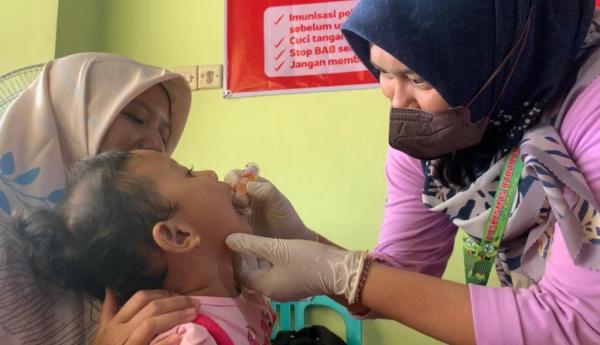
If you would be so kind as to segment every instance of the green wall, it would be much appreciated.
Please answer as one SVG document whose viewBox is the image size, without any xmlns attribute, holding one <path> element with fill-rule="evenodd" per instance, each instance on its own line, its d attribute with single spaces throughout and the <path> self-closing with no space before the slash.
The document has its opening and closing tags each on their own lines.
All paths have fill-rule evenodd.
<svg viewBox="0 0 600 345">
<path fill-rule="evenodd" d="M 194 91 L 192 109 L 185 132 L 174 157 L 183 164 L 192 164 L 199 169 L 213 169 L 222 177 L 230 168 L 243 166 L 249 160 L 260 164 L 263 176 L 269 178 L 290 198 L 307 225 L 343 246 L 354 249 L 368 249 L 375 245 L 385 199 L 384 161 L 387 142 L 387 114 L 389 105 L 378 89 L 366 90 L 299 94 L 223 100 L 221 90 Z M 77 52 L 96 50 L 126 55 L 143 62 L 169 68 L 193 64 L 223 64 L 224 1 L 188 0 L 20 0 L 0 2 L 0 28 L 5 32 L 15 32 L 8 39 L 8 49 L 4 49 L 0 61 L 0 73 L 28 64 Z M 393 321 L 363 321 L 364 345 L 433 344 L 439 343 Z M 462 256 L 458 244 L 444 278 L 463 282 Z M 309 320 L 326 324 L 339 333 L 344 329 L 331 313 L 310 314 Z"/>
<path fill-rule="evenodd" d="M 55 40 L 58 5 L 58 0 L 2 0 L 0 4 L 0 30 L 3 34 L 3 38 L 0 44 L 0 75 L 28 65 L 42 63 L 54 57 L 55 51 Z"/>
<path fill-rule="evenodd" d="M 104 1 L 100 0 L 60 0 L 58 8 L 58 18 L 56 32 L 56 57 L 62 57 L 73 53 L 82 52 L 96 51 L 100 50 L 100 37 L 104 16 Z"/>
</svg>

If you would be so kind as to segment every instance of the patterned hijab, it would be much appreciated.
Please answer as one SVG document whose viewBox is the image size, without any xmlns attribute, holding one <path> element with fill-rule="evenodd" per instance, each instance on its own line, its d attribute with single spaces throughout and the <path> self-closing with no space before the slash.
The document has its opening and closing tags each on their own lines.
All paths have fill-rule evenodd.
<svg viewBox="0 0 600 345">
<path fill-rule="evenodd" d="M 356 54 L 378 80 L 378 72 L 370 62 L 369 44 L 373 43 L 389 53 L 429 82 L 452 107 L 465 105 L 474 97 L 514 45 L 531 15 L 530 28 L 525 42 L 525 46 L 516 66 L 515 62 L 518 54 L 514 53 L 494 80 L 475 100 L 471 106 L 471 120 L 476 121 L 493 110 L 487 131 L 480 144 L 470 152 L 479 159 L 473 160 L 476 177 L 488 168 L 494 156 L 504 154 L 520 141 L 525 131 L 537 122 L 542 111 L 557 94 L 565 89 L 564 80 L 589 28 L 594 8 L 594 0 L 501 0 L 491 1 L 469 0 L 361 0 L 341 30 Z M 515 69 L 502 96 L 501 91 L 509 71 L 514 65 Z M 427 163 L 424 171 L 432 172 Z"/>
<path fill-rule="evenodd" d="M 82 53 L 48 62 L 37 79 L 14 101 L 0 121 L 0 342 L 7 345 L 16 344 L 83 344 L 95 328 L 95 309 L 79 294 L 41 286 L 19 254 L 7 244 L 5 217 L 12 212 L 37 207 L 53 207 L 60 197 L 69 167 L 78 159 L 98 153 L 99 146 L 107 130 L 121 110 L 137 96 L 152 86 L 162 84 L 170 99 L 170 112 L 171 134 L 166 144 L 167 153 L 172 153 L 183 131 L 191 103 L 191 92 L 184 78 L 161 68 L 145 65 L 121 56 L 99 53 Z"/>
</svg>

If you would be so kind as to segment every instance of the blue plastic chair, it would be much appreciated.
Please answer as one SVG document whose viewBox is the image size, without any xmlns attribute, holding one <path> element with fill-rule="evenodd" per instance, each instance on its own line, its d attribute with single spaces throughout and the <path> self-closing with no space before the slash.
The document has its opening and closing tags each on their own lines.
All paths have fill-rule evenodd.
<svg viewBox="0 0 600 345">
<path fill-rule="evenodd" d="M 349 314 L 345 307 L 326 296 L 316 296 L 306 300 L 280 303 L 278 302 L 271 302 L 277 314 L 277 322 L 280 328 L 274 327 L 271 337 L 273 340 L 278 331 L 295 330 L 299 330 L 305 326 L 305 317 L 306 309 L 311 306 L 316 306 L 329 308 L 338 312 L 344 321 L 346 333 L 346 343 L 349 345 L 362 345 L 362 324 L 360 320 L 353 319 Z M 292 325 L 292 311 L 293 313 L 293 328 Z"/>
</svg>

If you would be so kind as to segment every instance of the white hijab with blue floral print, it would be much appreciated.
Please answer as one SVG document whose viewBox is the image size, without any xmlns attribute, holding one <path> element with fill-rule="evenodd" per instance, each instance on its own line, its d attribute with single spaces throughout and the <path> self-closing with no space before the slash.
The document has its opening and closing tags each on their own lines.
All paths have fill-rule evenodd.
<svg viewBox="0 0 600 345">
<path fill-rule="evenodd" d="M 80 294 L 42 285 L 32 273 L 21 255 L 11 247 L 7 236 L 6 217 L 15 212 L 36 207 L 52 208 L 60 198 L 68 168 L 77 160 L 97 153 L 102 138 L 121 109 L 149 87 L 162 83 L 171 98 L 171 134 L 166 146 L 168 153 L 172 153 L 181 135 L 190 107 L 191 93 L 183 77 L 160 68 L 145 65 L 117 55 L 100 53 L 83 53 L 61 58 L 47 63 L 39 76 L 11 105 L 0 121 L 0 342 L 5 345 L 22 344 L 79 344 L 88 343 L 95 330 L 98 308 Z"/>
</svg>

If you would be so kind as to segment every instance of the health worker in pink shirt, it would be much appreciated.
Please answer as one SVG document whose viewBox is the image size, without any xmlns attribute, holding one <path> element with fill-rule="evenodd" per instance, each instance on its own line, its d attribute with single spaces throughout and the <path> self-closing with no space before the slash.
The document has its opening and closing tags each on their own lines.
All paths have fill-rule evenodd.
<svg viewBox="0 0 600 345">
<path fill-rule="evenodd" d="M 286 198 L 266 179 L 247 184 L 255 214 L 254 232 L 264 237 L 241 234 L 229 235 L 228 244 L 234 250 L 268 261 L 272 265 L 242 266 L 238 277 L 247 287 L 278 300 L 291 300 L 318 294 L 329 294 L 348 304 L 351 311 L 360 316 L 393 319 L 447 344 L 600 344 L 600 48 L 600 27 L 592 0 L 361 0 L 341 30 L 361 61 L 379 82 L 385 97 L 390 101 L 389 147 L 386 165 L 387 196 L 378 245 L 371 251 L 346 251 L 306 228 Z M 459 227 L 467 233 L 463 246 L 466 285 L 441 279 Z M 492 267 L 496 269 L 503 287 L 485 287 Z"/>
</svg>

